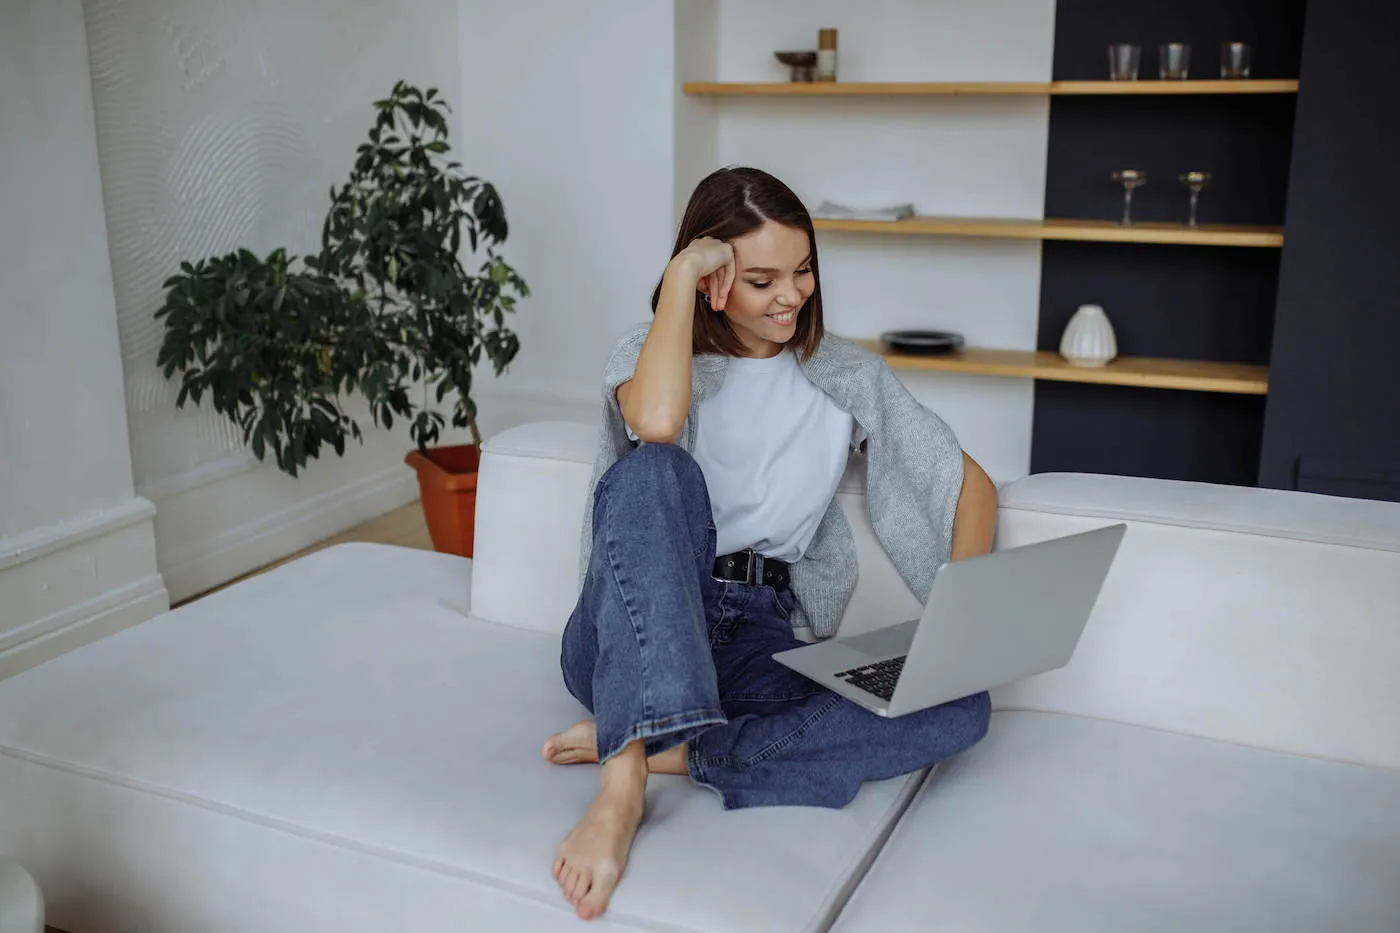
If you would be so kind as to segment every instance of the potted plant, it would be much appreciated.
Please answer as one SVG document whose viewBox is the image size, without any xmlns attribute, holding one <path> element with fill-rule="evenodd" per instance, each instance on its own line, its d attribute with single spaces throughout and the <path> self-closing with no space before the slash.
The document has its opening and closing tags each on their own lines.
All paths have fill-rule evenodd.
<svg viewBox="0 0 1400 933">
<path fill-rule="evenodd" d="M 167 379 L 181 372 L 177 408 L 208 395 L 216 410 L 240 426 L 244 438 L 260 461 L 271 448 L 279 468 L 293 477 L 328 446 L 342 456 L 347 436 L 362 441 L 362 431 L 340 402 L 350 392 L 366 399 L 373 422 L 389 430 L 397 419 L 407 420 L 414 447 L 405 459 L 417 472 L 426 520 L 436 549 L 471 557 L 477 464 L 481 439 L 472 392 L 474 369 L 486 357 L 498 377 L 519 351 L 519 341 L 504 319 L 529 292 L 525 281 L 496 252 L 509 233 L 502 203 L 494 187 L 448 160 L 447 105 L 432 88 L 425 93 L 399 81 L 390 96 L 375 103 L 377 117 L 344 185 L 331 190 L 331 206 L 323 223 L 321 253 L 298 259 L 276 249 L 265 259 L 244 250 L 188 264 L 165 282 L 165 302 L 155 315 L 166 327 L 158 361 Z M 450 396 L 451 425 L 470 430 L 471 443 L 440 445 L 447 419 L 438 409 Z M 470 272 L 460 260 L 464 240 L 481 262 Z"/>
</svg>

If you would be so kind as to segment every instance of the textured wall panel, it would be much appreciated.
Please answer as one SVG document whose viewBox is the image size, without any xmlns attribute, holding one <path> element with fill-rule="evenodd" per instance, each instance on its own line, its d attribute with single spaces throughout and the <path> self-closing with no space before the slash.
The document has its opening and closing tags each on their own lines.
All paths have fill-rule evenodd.
<svg viewBox="0 0 1400 933">
<path fill-rule="evenodd" d="M 370 105 L 400 78 L 445 90 L 454 104 L 457 84 L 456 4 L 450 0 L 422 0 L 416 3 L 240 0 L 89 0 L 86 15 L 101 166 L 125 371 L 134 468 L 138 486 L 177 476 L 242 448 L 236 428 L 210 411 L 175 410 L 176 381 L 167 382 L 154 365 L 163 332 L 152 315 L 162 302 L 161 283 L 180 263 L 244 246 L 262 254 L 280 245 L 300 254 L 315 249 L 331 186 L 341 181 L 374 116 Z"/>
</svg>

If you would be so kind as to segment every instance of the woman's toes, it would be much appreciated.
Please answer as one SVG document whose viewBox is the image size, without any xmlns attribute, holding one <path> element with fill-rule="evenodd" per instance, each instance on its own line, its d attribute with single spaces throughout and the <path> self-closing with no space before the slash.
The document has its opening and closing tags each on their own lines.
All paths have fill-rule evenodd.
<svg viewBox="0 0 1400 933">
<path fill-rule="evenodd" d="M 589 891 L 591 879 L 591 873 L 584 869 L 578 871 L 575 876 L 569 895 L 568 899 L 577 906 L 580 901 Z"/>
</svg>

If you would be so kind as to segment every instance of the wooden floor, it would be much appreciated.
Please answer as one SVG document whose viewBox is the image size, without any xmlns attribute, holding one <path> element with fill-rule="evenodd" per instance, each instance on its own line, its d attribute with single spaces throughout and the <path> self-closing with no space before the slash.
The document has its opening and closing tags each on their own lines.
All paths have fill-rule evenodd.
<svg viewBox="0 0 1400 933">
<path fill-rule="evenodd" d="M 333 545 L 351 542 L 378 543 L 433 550 L 420 502 L 415 500 L 409 504 L 370 520 L 292 554 L 280 560 L 233 579 L 213 589 L 188 598 L 175 605 L 191 602 L 246 579 Z"/>
</svg>

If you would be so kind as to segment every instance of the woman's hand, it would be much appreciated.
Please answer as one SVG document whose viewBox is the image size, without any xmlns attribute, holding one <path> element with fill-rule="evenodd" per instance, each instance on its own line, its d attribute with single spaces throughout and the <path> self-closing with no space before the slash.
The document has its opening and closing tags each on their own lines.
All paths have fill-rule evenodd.
<svg viewBox="0 0 1400 933">
<path fill-rule="evenodd" d="M 696 287 L 702 292 L 709 296 L 711 305 L 717 311 L 723 311 L 731 287 L 735 279 L 735 266 L 733 249 L 729 243 L 710 237 L 701 237 L 693 241 L 672 260 L 673 264 L 679 263 L 696 276 Z"/>
</svg>

